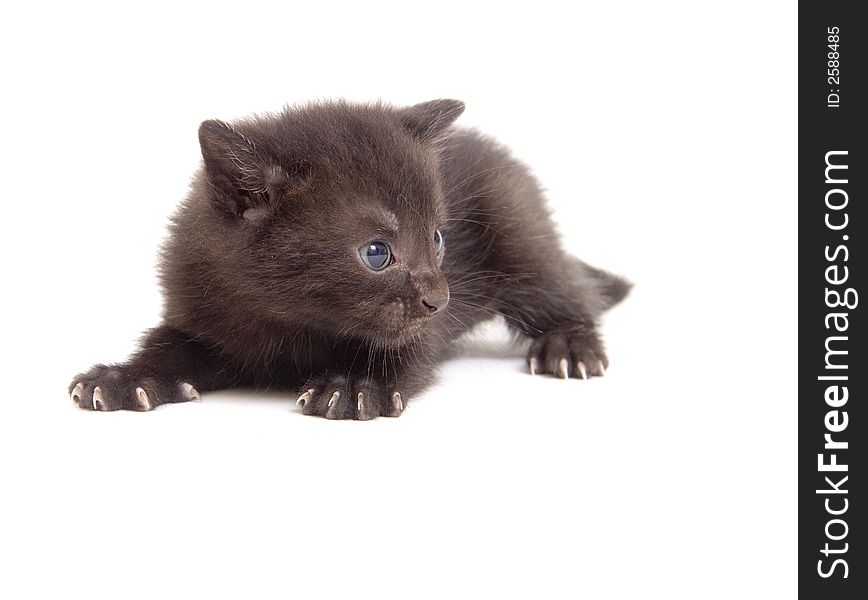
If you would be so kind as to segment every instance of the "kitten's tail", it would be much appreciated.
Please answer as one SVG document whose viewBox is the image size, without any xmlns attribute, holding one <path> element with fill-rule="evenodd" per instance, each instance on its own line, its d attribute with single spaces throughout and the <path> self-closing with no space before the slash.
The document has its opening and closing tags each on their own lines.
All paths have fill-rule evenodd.
<svg viewBox="0 0 868 600">
<path fill-rule="evenodd" d="M 594 282 L 600 295 L 602 302 L 602 310 L 607 310 L 621 302 L 626 297 L 633 286 L 632 283 L 621 277 L 589 265 L 582 263 L 586 272 Z"/>
</svg>

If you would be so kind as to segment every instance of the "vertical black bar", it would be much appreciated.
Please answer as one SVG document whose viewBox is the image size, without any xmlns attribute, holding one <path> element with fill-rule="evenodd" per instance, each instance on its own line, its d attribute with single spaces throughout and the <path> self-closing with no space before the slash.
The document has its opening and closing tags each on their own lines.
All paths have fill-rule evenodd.
<svg viewBox="0 0 868 600">
<path fill-rule="evenodd" d="M 868 235 L 868 213 L 865 209 L 868 166 L 865 159 L 867 98 L 863 88 L 868 71 L 865 55 L 868 25 L 857 17 L 860 2 L 834 2 L 826 1 L 799 2 L 798 60 L 799 130 L 798 172 L 799 240 L 799 400 L 798 578 L 801 598 L 868 598 L 868 555 L 864 546 L 868 541 L 863 526 L 868 483 L 864 469 L 868 431 L 864 423 L 868 373 L 864 350 L 866 334 L 861 295 L 865 291 L 865 239 Z"/>
</svg>

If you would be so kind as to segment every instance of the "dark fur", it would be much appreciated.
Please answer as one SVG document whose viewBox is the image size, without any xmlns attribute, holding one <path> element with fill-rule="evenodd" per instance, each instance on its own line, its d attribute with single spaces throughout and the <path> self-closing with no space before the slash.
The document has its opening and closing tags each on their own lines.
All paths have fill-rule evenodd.
<svg viewBox="0 0 868 600">
<path fill-rule="evenodd" d="M 81 408 L 148 410 L 156 405 L 189 400 L 187 382 L 202 392 L 245 385 L 309 392 L 302 400 L 304 413 L 356 419 L 399 415 L 404 402 L 427 387 L 453 340 L 481 321 L 500 314 L 518 334 L 533 338 L 529 357 L 540 372 L 561 374 L 565 357 L 569 376 L 578 377 L 580 361 L 590 376 L 603 374 L 607 359 L 595 325 L 600 314 L 626 296 L 629 284 L 563 253 L 536 178 L 502 146 L 474 131 L 451 127 L 464 108 L 459 101 L 438 100 L 406 108 L 338 102 L 318 103 L 228 125 L 217 121 L 204 121 L 199 132 L 204 162 L 172 224 L 171 235 L 163 251 L 161 275 L 165 299 L 164 322 L 145 336 L 140 349 L 127 363 L 111 366 L 98 365 L 74 379 L 70 389 Z M 366 269 L 356 250 L 374 238 L 390 243 L 396 263 L 379 273 Z M 438 254 L 432 239 L 436 228 L 443 232 L 444 254 Z M 433 315 L 426 304 L 441 304 L 452 294 L 445 308 Z"/>
</svg>

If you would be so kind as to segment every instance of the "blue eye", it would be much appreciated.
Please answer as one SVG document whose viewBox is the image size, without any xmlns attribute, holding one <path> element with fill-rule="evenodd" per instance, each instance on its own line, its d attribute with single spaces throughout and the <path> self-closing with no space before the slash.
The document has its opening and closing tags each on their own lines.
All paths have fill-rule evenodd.
<svg viewBox="0 0 868 600">
<path fill-rule="evenodd" d="M 385 243 L 380 241 L 373 241 L 359 248 L 359 254 L 362 261 L 367 267 L 375 271 L 381 270 L 390 264 L 391 254 L 389 246 Z"/>
<path fill-rule="evenodd" d="M 434 241 L 436 248 L 438 252 L 442 249 L 443 245 L 443 240 L 442 235 L 439 229 L 435 230 L 434 237 Z"/>
</svg>

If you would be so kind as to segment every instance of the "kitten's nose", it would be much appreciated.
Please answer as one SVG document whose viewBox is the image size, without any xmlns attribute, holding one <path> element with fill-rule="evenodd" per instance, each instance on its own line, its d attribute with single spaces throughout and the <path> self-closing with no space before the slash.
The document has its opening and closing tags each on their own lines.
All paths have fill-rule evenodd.
<svg viewBox="0 0 868 600">
<path fill-rule="evenodd" d="M 447 304 L 449 300 L 449 292 L 432 291 L 424 296 L 421 300 L 422 305 L 427 309 L 429 314 L 431 315 L 435 314 L 444 308 Z"/>
</svg>

